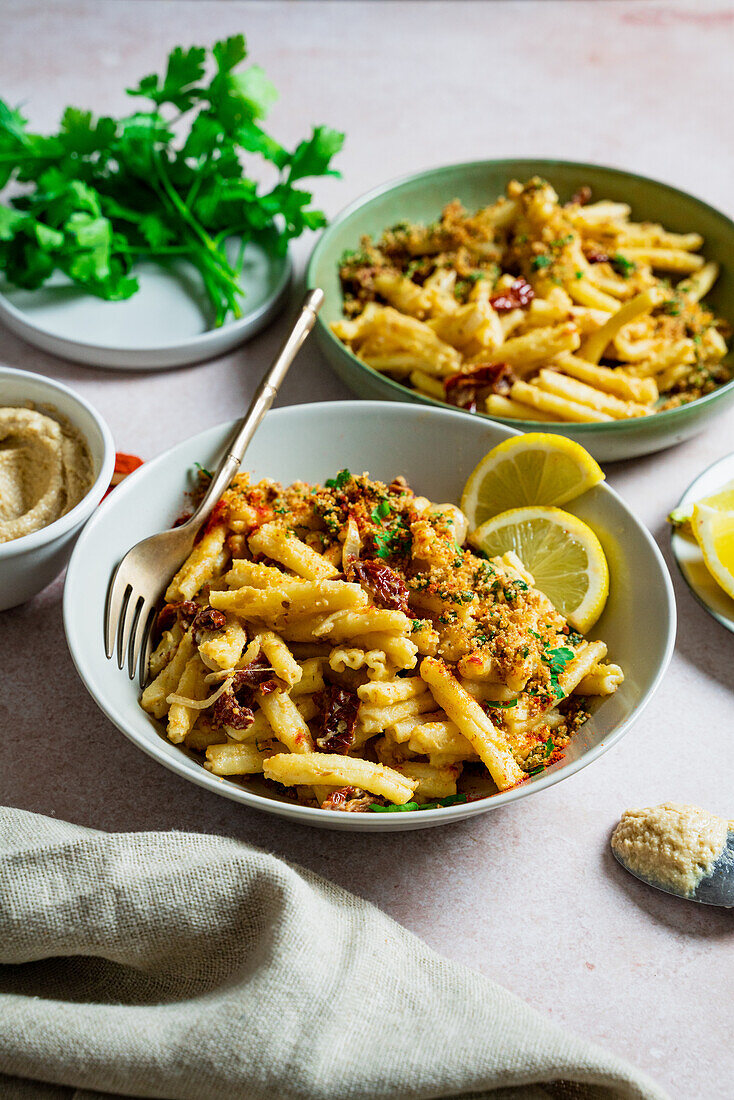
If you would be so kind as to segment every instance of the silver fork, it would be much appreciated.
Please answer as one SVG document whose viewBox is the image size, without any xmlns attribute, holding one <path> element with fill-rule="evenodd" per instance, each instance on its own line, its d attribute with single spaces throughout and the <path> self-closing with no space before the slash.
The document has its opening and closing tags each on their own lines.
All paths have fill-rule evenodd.
<svg viewBox="0 0 734 1100">
<path fill-rule="evenodd" d="M 256 391 L 246 415 L 240 422 L 223 459 L 213 476 L 207 492 L 191 518 L 179 527 L 164 531 L 142 540 L 127 552 L 112 575 L 107 595 L 104 626 L 106 657 L 111 660 L 116 650 L 119 669 L 123 669 L 127 659 L 130 680 L 134 679 L 139 666 L 141 688 L 147 679 L 149 642 L 156 608 L 170 580 L 190 554 L 197 534 L 237 472 L 247 447 L 262 419 L 270 407 L 291 364 L 314 324 L 325 295 L 319 288 L 306 295 L 297 321 Z"/>
</svg>

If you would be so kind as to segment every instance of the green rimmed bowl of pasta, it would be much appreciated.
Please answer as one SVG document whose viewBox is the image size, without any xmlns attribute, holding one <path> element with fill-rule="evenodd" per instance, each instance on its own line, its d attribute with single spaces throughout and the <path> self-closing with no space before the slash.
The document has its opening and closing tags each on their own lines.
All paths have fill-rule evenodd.
<svg viewBox="0 0 734 1100">
<path fill-rule="evenodd" d="M 307 285 L 324 289 L 326 297 L 315 334 L 330 367 L 357 396 L 455 407 L 524 431 L 548 431 L 576 439 L 600 461 L 615 461 L 660 450 L 693 436 L 734 402 L 729 330 L 734 317 L 734 278 L 728 258 L 734 251 L 734 222 L 704 202 L 664 183 L 617 169 L 571 162 L 529 159 L 472 162 L 429 170 L 380 186 L 352 203 L 331 224 L 316 245 L 308 267 Z"/>
</svg>

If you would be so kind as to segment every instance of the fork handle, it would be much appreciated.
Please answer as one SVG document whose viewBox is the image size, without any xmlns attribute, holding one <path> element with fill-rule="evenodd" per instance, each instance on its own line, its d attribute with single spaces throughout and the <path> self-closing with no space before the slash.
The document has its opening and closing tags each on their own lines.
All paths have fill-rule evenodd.
<svg viewBox="0 0 734 1100">
<path fill-rule="evenodd" d="M 246 414 L 239 424 L 226 454 L 214 474 L 210 486 L 196 511 L 185 526 L 198 529 L 210 516 L 215 506 L 239 469 L 244 454 L 266 412 L 270 409 L 279 388 L 300 348 L 313 327 L 324 299 L 324 292 L 318 288 L 306 293 L 298 318 L 271 366 L 259 384 Z"/>
</svg>

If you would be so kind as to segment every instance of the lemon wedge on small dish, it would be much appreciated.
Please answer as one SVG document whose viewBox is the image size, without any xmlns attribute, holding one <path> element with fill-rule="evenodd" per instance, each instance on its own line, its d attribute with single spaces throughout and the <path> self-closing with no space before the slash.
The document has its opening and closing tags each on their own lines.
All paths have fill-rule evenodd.
<svg viewBox="0 0 734 1100">
<path fill-rule="evenodd" d="M 604 480 L 605 475 L 597 463 L 580 444 L 563 436 L 546 433 L 527 433 L 504 441 L 485 455 L 469 477 L 462 495 L 461 508 L 469 520 L 470 528 L 478 526 L 490 518 L 509 509 L 526 505 L 557 506 L 568 502 Z"/>
<path fill-rule="evenodd" d="M 734 478 L 721 487 L 717 492 L 701 499 L 696 503 L 699 505 L 704 505 L 718 511 L 734 513 Z"/>
<path fill-rule="evenodd" d="M 533 577 L 536 585 L 576 630 L 586 632 L 600 617 L 609 595 L 609 570 L 602 546 L 592 529 L 577 517 L 559 508 L 533 505 L 506 511 L 489 519 L 469 536 L 469 541 L 491 558 L 513 550 Z"/>
<path fill-rule="evenodd" d="M 726 490 L 712 497 L 697 503 L 694 507 L 691 525 L 694 536 L 701 549 L 707 569 L 717 583 L 730 597 L 734 598 L 734 510 L 727 511 L 711 505 L 707 502 L 732 491 Z"/>
</svg>

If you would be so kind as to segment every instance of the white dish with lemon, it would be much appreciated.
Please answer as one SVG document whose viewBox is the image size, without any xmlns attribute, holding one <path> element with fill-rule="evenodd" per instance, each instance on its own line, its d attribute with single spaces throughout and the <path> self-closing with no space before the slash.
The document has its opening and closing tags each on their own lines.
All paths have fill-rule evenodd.
<svg viewBox="0 0 734 1100">
<path fill-rule="evenodd" d="M 625 669 L 625 681 L 613 696 L 594 701 L 591 718 L 573 737 L 562 760 L 520 786 L 491 797 L 421 813 L 389 814 L 333 813 L 262 796 L 206 771 L 193 757 L 167 741 L 139 707 L 139 690 L 104 657 L 101 635 L 105 593 L 111 569 L 128 544 L 152 533 L 176 518 L 195 463 L 214 465 L 233 428 L 229 424 L 208 430 L 145 465 L 115 491 L 86 529 L 69 568 L 64 603 L 65 626 L 72 655 L 86 686 L 105 713 L 141 749 L 183 777 L 241 803 L 308 824 L 363 831 L 419 828 L 462 819 L 517 799 L 556 782 L 592 762 L 624 734 L 656 689 L 670 658 L 674 636 L 675 613 L 669 577 L 653 540 L 612 490 L 600 483 L 567 504 L 568 513 L 595 530 L 611 572 L 609 599 L 591 636 L 606 640 L 611 658 Z M 252 444 L 245 463 L 255 478 L 272 477 L 286 484 L 299 479 L 318 484 L 344 467 L 369 471 L 375 479 L 390 480 L 398 470 L 418 492 L 438 501 L 459 501 L 469 475 L 492 447 L 514 435 L 506 428 L 484 422 L 471 422 L 455 412 L 376 402 L 344 403 L 287 408 L 268 415 Z"/>
<path fill-rule="evenodd" d="M 671 539 L 671 548 L 682 575 L 697 601 L 723 626 L 734 634 L 734 452 L 717 461 L 696 478 L 683 495 L 673 514 L 680 517 L 690 517 L 689 522 L 673 528 Z"/>
</svg>

